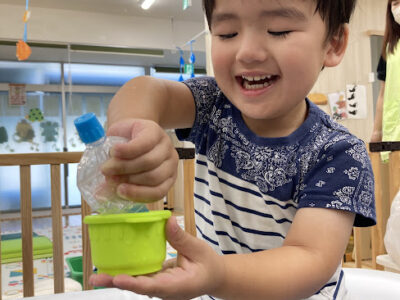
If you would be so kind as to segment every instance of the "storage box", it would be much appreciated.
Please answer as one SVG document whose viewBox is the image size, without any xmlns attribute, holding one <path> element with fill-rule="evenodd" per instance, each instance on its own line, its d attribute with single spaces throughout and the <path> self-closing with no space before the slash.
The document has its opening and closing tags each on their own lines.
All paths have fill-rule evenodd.
<svg viewBox="0 0 400 300">
<path fill-rule="evenodd" d="M 67 257 L 66 260 L 68 266 L 70 270 L 72 280 L 73 279 L 79 282 L 82 286 L 83 288 L 83 273 L 82 260 L 82 256 L 77 256 L 75 257 Z"/>
</svg>

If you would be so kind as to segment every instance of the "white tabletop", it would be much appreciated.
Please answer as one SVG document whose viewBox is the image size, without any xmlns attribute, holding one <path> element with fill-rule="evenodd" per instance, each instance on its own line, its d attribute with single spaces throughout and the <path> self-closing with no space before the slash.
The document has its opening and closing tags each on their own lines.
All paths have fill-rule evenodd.
<svg viewBox="0 0 400 300">
<path fill-rule="evenodd" d="M 116 300 L 140 300 L 159 299 L 157 298 L 152 298 L 145 296 L 136 294 L 129 291 L 117 289 L 118 288 L 108 288 L 106 289 L 100 289 L 83 291 L 77 292 L 73 292 L 58 294 L 45 295 L 26 298 L 23 299 L 36 300 L 72 300 L 70 299 L 77 300 L 107 300 L 111 299 Z"/>
</svg>

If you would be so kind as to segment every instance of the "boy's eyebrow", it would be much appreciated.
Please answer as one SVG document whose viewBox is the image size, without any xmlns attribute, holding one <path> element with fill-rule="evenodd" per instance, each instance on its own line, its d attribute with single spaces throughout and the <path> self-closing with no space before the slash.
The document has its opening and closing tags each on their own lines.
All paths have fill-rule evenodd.
<svg viewBox="0 0 400 300">
<path fill-rule="evenodd" d="M 285 8 L 280 8 L 269 10 L 264 10 L 260 12 L 261 17 L 270 17 L 293 18 L 299 20 L 299 21 L 306 20 L 306 17 L 303 12 L 293 7 L 283 7 Z M 212 19 L 211 23 L 214 25 L 220 22 L 227 20 L 234 20 L 239 18 L 236 14 L 230 13 L 215 13 L 212 15 Z"/>
<path fill-rule="evenodd" d="M 266 17 L 275 17 L 288 18 L 292 18 L 296 19 L 300 21 L 305 20 L 307 19 L 304 13 L 296 8 L 294 7 L 284 7 L 282 8 L 275 9 L 269 10 L 264 10 L 261 12 L 261 16 Z"/>
<path fill-rule="evenodd" d="M 232 13 L 215 13 L 212 15 L 211 24 L 214 25 L 218 23 L 222 22 L 226 20 L 233 20 L 238 19 L 238 16 Z"/>
</svg>

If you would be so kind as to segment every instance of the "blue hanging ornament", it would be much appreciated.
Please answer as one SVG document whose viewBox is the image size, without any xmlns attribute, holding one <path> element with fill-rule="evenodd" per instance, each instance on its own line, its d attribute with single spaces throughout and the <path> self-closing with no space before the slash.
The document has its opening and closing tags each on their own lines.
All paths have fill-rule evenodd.
<svg viewBox="0 0 400 300">
<path fill-rule="evenodd" d="M 180 67 L 180 75 L 178 81 L 180 82 L 184 81 L 183 75 L 185 62 L 183 56 L 183 51 L 178 47 L 176 48 L 179 50 L 180 54 L 180 61 L 179 59 Z"/>
<path fill-rule="evenodd" d="M 191 78 L 195 77 L 194 70 L 194 64 L 196 59 L 193 51 L 193 44 L 194 40 L 193 40 L 191 41 L 190 42 L 190 55 L 189 62 L 190 62 L 192 66 L 191 67 Z"/>
</svg>

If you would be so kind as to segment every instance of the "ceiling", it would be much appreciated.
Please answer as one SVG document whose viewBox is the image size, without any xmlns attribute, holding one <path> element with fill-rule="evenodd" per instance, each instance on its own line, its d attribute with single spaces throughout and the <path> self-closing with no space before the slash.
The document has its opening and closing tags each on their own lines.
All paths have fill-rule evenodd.
<svg viewBox="0 0 400 300">
<path fill-rule="evenodd" d="M 155 3 L 147 10 L 141 9 L 140 5 L 143 0 L 31 0 L 29 3 L 30 11 L 35 7 L 101 13 L 114 14 L 124 16 L 133 16 L 159 18 L 164 18 L 200 22 L 204 21 L 201 0 L 191 0 L 192 5 L 185 10 L 182 7 L 182 0 L 155 0 Z M 97 63 L 108 64 L 131 65 L 154 66 L 178 66 L 179 58 L 178 51 L 164 50 L 164 57 L 158 57 L 134 56 L 106 54 L 73 54 L 70 61 L 80 63 Z M 38 51 L 34 51 L 29 61 L 66 61 L 67 56 L 65 50 L 53 49 L 45 49 L 43 48 Z M 15 60 L 15 46 L 0 46 L 0 60 Z M 205 68 L 205 52 L 196 52 L 196 65 L 200 68 Z M 0 0 L 1 4 L 16 5 L 25 6 L 25 0 Z M 185 57 L 190 55 L 185 50 Z"/>
<path fill-rule="evenodd" d="M 179 20 L 184 20 L 197 22 L 201 22 L 204 20 L 201 0 L 191 0 L 192 5 L 185 10 L 182 7 L 182 0 L 155 0 L 155 3 L 147 10 L 141 9 L 140 5 L 143 0 L 34 0 L 29 2 L 30 8 L 35 7 L 71 10 L 113 14 L 128 16 L 135 16 L 159 18 L 173 18 Z M 17 5 L 21 5 L 25 6 L 25 0 L 1 0 L 1 4 Z"/>
</svg>

